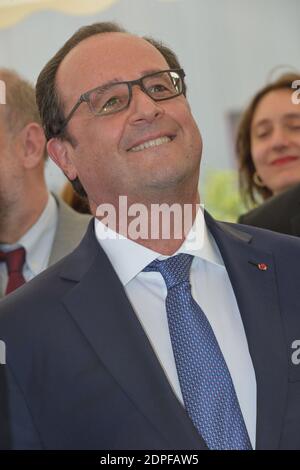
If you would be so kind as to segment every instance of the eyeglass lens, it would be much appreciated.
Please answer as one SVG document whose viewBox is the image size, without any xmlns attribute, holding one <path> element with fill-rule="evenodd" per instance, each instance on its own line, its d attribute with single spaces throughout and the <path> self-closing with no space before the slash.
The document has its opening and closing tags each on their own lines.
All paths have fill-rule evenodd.
<svg viewBox="0 0 300 470">
<path fill-rule="evenodd" d="M 130 95 L 130 82 L 113 84 L 108 87 L 100 87 L 92 92 L 89 97 L 90 105 L 94 113 L 98 115 L 103 115 L 117 112 L 127 107 L 129 103 Z M 165 100 L 176 96 L 182 92 L 182 81 L 180 75 L 176 72 L 164 72 L 142 77 L 140 81 L 140 85 L 144 92 L 154 100 L 156 101 Z"/>
</svg>

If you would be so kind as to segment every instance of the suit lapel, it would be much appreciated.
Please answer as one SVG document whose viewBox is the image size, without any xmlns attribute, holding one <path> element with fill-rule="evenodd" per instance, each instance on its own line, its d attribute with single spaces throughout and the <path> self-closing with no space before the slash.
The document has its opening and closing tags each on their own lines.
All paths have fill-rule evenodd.
<svg viewBox="0 0 300 470">
<path fill-rule="evenodd" d="M 287 380 L 286 350 L 277 289 L 274 260 L 271 253 L 258 249 L 251 245 L 251 236 L 226 224 L 218 224 L 206 213 L 206 220 L 210 230 L 216 241 L 221 253 L 233 287 L 246 333 L 250 353 L 255 370 L 257 385 L 257 418 L 256 449 L 278 449 L 282 421 L 285 407 L 287 392 Z M 267 264 L 267 270 L 261 270 L 257 267 L 259 263 Z"/>
<path fill-rule="evenodd" d="M 145 334 L 129 302 L 122 285 L 119 280 L 106 256 L 96 240 L 93 232 L 91 223 L 87 235 L 76 252 L 72 256 L 69 264 L 62 273 L 62 277 L 79 281 L 64 299 L 64 303 L 70 313 L 106 368 L 114 377 L 119 385 L 144 416 L 163 438 L 166 443 L 166 447 L 182 449 L 202 449 L 207 448 L 172 390 Z"/>
<path fill-rule="evenodd" d="M 58 214 L 57 227 L 50 255 L 48 266 L 52 265 L 71 252 L 77 247 L 86 231 L 90 218 L 90 216 L 77 213 L 63 202 L 61 199 L 53 195 L 55 198 L 58 210 Z"/>
<path fill-rule="evenodd" d="M 291 218 L 291 234 L 295 236 L 300 236 L 300 205 L 299 208 L 299 214 Z"/>
</svg>

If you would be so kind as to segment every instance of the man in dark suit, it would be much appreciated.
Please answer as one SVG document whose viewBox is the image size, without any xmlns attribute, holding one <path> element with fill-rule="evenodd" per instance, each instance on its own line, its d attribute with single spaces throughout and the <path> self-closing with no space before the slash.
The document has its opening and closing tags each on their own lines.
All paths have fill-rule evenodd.
<svg viewBox="0 0 300 470">
<path fill-rule="evenodd" d="M 37 84 L 37 98 L 48 141 L 48 152 L 80 192 L 87 192 L 94 217 L 79 248 L 1 302 L 0 309 L 0 331 L 7 348 L 7 375 L 12 448 L 39 449 L 256 449 L 300 448 L 300 424 L 298 346 L 300 330 L 300 281 L 298 262 L 300 243 L 297 239 L 250 228 L 215 222 L 199 205 L 198 182 L 202 145 L 201 137 L 185 96 L 184 74 L 174 53 L 159 42 L 130 35 L 111 23 L 100 23 L 82 28 L 70 39 L 41 72 Z M 154 218 L 159 204 L 160 218 Z"/>
<path fill-rule="evenodd" d="M 88 216 L 79 214 L 66 205 L 60 198 L 49 193 L 44 176 L 47 155 L 45 138 L 35 98 L 35 90 L 33 86 L 14 71 L 0 68 L 0 79 L 5 83 L 6 97 L 6 104 L 0 104 L 0 298 L 9 293 L 24 282 L 29 280 L 46 268 L 68 254 L 78 245 L 86 230 L 89 220 Z M 20 282 L 13 282 L 9 266 L 13 257 L 20 253 L 25 254 L 20 258 L 13 258 L 20 261 L 18 268 Z"/>
<path fill-rule="evenodd" d="M 9 420 L 8 411 L 7 394 L 7 390 L 5 376 L 5 372 L 4 367 L 6 366 L 2 363 L 3 359 L 0 355 L 0 423 L 1 421 L 0 430 L 0 450 L 5 450 L 10 447 L 10 443 L 9 438 L 10 440 Z M 0 347 L 1 349 L 1 344 Z"/>
<path fill-rule="evenodd" d="M 277 232 L 296 236 L 300 236 L 300 185 L 296 185 L 291 188 L 269 199 L 264 203 L 247 213 L 240 216 L 238 221 L 243 224 L 250 225 L 267 229 Z"/>
</svg>

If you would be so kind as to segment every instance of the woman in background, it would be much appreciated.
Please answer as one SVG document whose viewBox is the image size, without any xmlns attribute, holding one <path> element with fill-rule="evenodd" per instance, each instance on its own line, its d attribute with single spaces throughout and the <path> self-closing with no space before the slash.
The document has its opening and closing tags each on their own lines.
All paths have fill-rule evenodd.
<svg viewBox="0 0 300 470">
<path fill-rule="evenodd" d="M 300 74 L 290 73 L 281 76 L 277 80 L 261 89 L 252 99 L 240 122 L 237 137 L 237 149 L 239 164 L 239 171 L 240 189 L 244 201 L 247 205 L 265 202 L 239 218 L 239 222 L 265 228 L 284 233 L 300 235 L 300 109 L 299 98 Z"/>
<path fill-rule="evenodd" d="M 236 143 L 239 165 L 240 188 L 243 199 L 248 204 L 266 200 L 272 196 L 280 193 L 300 182 L 300 105 L 295 104 L 292 99 L 297 90 L 292 87 L 293 82 L 300 79 L 300 74 L 290 73 L 281 76 L 275 81 L 267 85 L 256 93 L 242 116 L 238 130 Z"/>
</svg>

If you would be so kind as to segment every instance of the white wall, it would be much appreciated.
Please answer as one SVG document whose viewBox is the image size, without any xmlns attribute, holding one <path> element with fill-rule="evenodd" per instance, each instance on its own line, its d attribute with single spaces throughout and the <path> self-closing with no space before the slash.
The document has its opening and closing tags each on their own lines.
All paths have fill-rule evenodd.
<svg viewBox="0 0 300 470">
<path fill-rule="evenodd" d="M 134 33 L 151 35 L 166 42 L 177 52 L 187 75 L 190 102 L 204 139 L 203 173 L 209 168 L 216 169 L 231 167 L 234 162 L 225 117 L 226 112 L 243 107 L 256 89 L 265 84 L 271 70 L 280 64 L 288 64 L 300 70 L 300 0 L 120 0 L 105 11 L 93 16 L 75 17 L 52 11 L 42 11 L 29 16 L 13 27 L 0 30 L 0 66 L 12 67 L 31 80 L 35 81 L 41 68 L 71 34 L 82 25 L 97 21 L 116 20 Z M 47 171 L 51 187 L 55 189 L 63 183 L 60 173 L 51 166 Z"/>
</svg>

